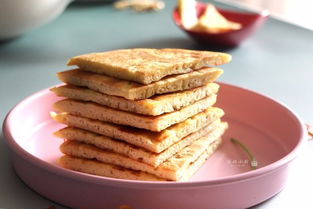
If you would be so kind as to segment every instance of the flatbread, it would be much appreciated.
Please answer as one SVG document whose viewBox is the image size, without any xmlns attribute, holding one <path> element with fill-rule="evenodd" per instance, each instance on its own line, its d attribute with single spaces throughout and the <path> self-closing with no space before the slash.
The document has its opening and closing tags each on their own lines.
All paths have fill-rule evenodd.
<svg viewBox="0 0 313 209">
<path fill-rule="evenodd" d="M 169 180 L 162 178 L 157 177 L 157 176 L 140 171 L 135 171 L 135 170 L 123 168 L 123 167 L 101 162 L 96 160 L 92 160 L 64 155 L 59 160 L 60 165 L 65 168 L 80 172 L 101 176 L 122 179 L 134 180 L 151 181 L 169 181 Z M 186 181 L 190 179 L 193 175 L 205 162 L 215 151 L 223 141 L 219 139 L 210 144 L 210 145 L 200 157 L 196 160 L 190 164 L 183 174 L 183 176 L 177 181 Z"/>
<path fill-rule="evenodd" d="M 160 132 L 153 132 L 141 129 L 130 127 L 123 126 L 114 124 L 72 115 L 64 113 L 58 114 L 52 114 L 52 118 L 58 122 L 68 125 L 68 126 L 80 128 L 86 130 L 102 135 L 121 140 L 134 145 L 138 147 L 141 147 L 152 152 L 159 153 L 188 135 L 201 129 L 208 125 L 214 121 L 222 117 L 224 113 L 222 109 L 215 107 L 210 107 L 204 111 L 180 123 L 174 125 Z M 61 131 L 57 131 L 55 134 L 59 137 L 66 138 Z"/>
<path fill-rule="evenodd" d="M 57 77 L 63 82 L 71 85 L 87 87 L 91 89 L 105 94 L 119 96 L 127 99 L 134 100 L 145 99 L 157 94 L 161 94 L 180 91 L 190 89 L 201 86 L 206 85 L 207 83 L 215 81 L 223 72 L 221 69 L 213 68 L 204 68 L 193 72 L 177 75 L 168 76 L 164 78 L 159 81 L 151 83 L 152 84 L 145 85 L 130 81 L 122 80 L 107 76 L 99 74 L 83 71 L 79 69 L 70 70 L 62 72 L 57 73 Z"/>
<path fill-rule="evenodd" d="M 214 66 L 228 63 L 231 59 L 231 55 L 224 53 L 204 51 L 200 51 L 181 49 L 152 49 L 138 48 L 136 49 L 126 49 L 111 51 L 87 54 L 74 57 L 69 60 L 67 65 L 75 65 L 84 70 L 106 75 L 120 79 L 134 81 L 144 84 L 148 84 L 158 80 L 168 75 L 178 74 L 191 72 L 197 70 L 206 65 Z"/>
<path fill-rule="evenodd" d="M 76 86 L 66 85 L 52 88 L 51 90 L 59 96 L 77 100 L 88 101 L 94 102 L 99 104 L 113 108 L 135 113 L 154 116 L 164 114 L 162 113 L 172 112 L 180 109 L 206 97 L 217 93 L 219 85 L 215 83 L 209 83 L 207 85 L 184 91 L 155 96 L 148 99 L 139 100 L 135 101 L 126 99 L 121 97 L 104 94 L 87 88 L 78 87 Z"/>
<path fill-rule="evenodd" d="M 125 168 L 134 170 L 141 171 L 154 175 L 158 177 L 176 181 L 182 178 L 184 174 L 186 169 L 188 169 L 189 165 L 195 161 L 204 153 L 211 143 L 217 139 L 208 138 L 205 136 L 200 138 L 171 157 L 156 168 L 150 165 L 129 158 L 119 154 L 98 148 L 94 146 L 75 141 L 67 141 L 63 143 L 60 147 L 61 152 L 67 155 L 80 158 L 89 159 L 96 159 L 96 160 L 104 163 L 116 165 Z"/>
<path fill-rule="evenodd" d="M 169 180 L 162 178 L 156 176 L 145 172 L 128 169 L 118 166 L 101 162 L 95 160 L 91 160 L 64 155 L 59 159 L 59 163 L 65 168 L 80 172 L 101 176 L 122 179 L 134 180 L 149 181 L 169 181 Z M 189 165 L 188 169 L 186 169 L 184 174 L 179 181 L 185 181 L 189 180 L 192 176 L 205 162 L 215 151 L 219 146 L 222 140 L 217 140 L 212 143 L 204 153 L 195 161 Z"/>
<path fill-rule="evenodd" d="M 134 180 L 151 181 L 167 181 L 166 179 L 160 178 L 145 172 L 137 171 L 129 169 L 122 168 L 122 167 L 110 164 L 100 162 L 95 160 L 91 160 L 63 155 L 59 160 L 60 165 L 65 168 L 84 173 L 107 177 L 122 179 Z"/>
<path fill-rule="evenodd" d="M 53 106 L 54 110 L 58 112 L 66 112 L 71 114 L 88 118 L 93 119 L 101 120 L 101 121 L 130 126 L 158 132 L 163 130 L 170 126 L 183 121 L 192 116 L 203 111 L 214 104 L 216 101 L 216 95 L 212 95 L 210 96 L 198 101 L 193 104 L 174 112 L 168 113 L 158 116 L 147 116 L 123 111 L 111 108 L 104 106 L 91 102 L 85 102 L 76 100 L 68 99 L 57 101 Z"/>
<path fill-rule="evenodd" d="M 132 145 L 128 143 L 114 139 L 101 135 L 96 134 L 79 128 L 67 127 L 56 132 L 56 136 L 69 140 L 77 141 L 96 146 L 96 147 L 114 152 L 128 157 L 137 161 L 143 162 L 152 166 L 156 167 L 176 153 L 180 150 L 189 145 L 196 140 L 204 135 L 208 135 L 208 137 L 217 138 L 216 135 L 221 135 L 224 131 L 225 127 L 222 125 L 220 125 L 220 119 L 195 132 L 190 134 L 169 147 L 165 150 L 160 153 L 154 153 L 137 146 Z"/>
<path fill-rule="evenodd" d="M 188 181 L 201 167 L 206 161 L 218 148 L 221 144 L 222 142 L 221 138 L 220 140 L 217 140 L 211 143 L 209 147 L 200 155 L 200 157 L 189 165 L 188 169 L 186 169 L 184 173 L 179 180 L 180 181 Z"/>
</svg>

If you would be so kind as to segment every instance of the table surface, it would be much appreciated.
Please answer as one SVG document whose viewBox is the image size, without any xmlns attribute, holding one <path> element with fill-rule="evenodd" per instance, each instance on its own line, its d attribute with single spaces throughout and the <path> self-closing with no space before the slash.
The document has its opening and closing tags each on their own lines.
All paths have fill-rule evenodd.
<svg viewBox="0 0 313 209">
<path fill-rule="evenodd" d="M 165 47 L 197 49 L 211 49 L 196 44 L 175 26 L 170 15 L 176 1 L 166 1 L 166 9 L 156 12 L 136 13 L 130 10 L 122 11 L 115 11 L 110 4 L 71 4 L 66 11 L 54 21 L 11 41 L 0 43 L 0 120 L 2 121 L 7 113 L 14 105 L 27 96 L 37 91 L 59 83 L 55 76 L 56 72 L 66 69 L 65 61 L 72 56 L 95 51 L 102 51 L 123 48 L 146 47 L 160 48 Z M 239 47 L 233 49 L 223 50 L 233 55 L 233 61 L 223 67 L 224 73 L 219 81 L 230 83 L 255 90 L 278 100 L 290 107 L 307 123 L 313 124 L 313 79 L 313 32 L 305 29 L 270 18 L 261 30 Z M 289 180 L 284 190 L 276 196 L 253 208 L 313 208 L 311 192 L 304 191 L 308 188 L 313 188 L 312 154 L 309 150 L 313 145 L 310 141 L 294 163 L 290 173 Z M 42 197 L 23 184 L 16 175 L 11 165 L 9 151 L 1 133 L 0 138 L 0 208 L 14 209 L 25 208 L 40 209 L 55 205 L 57 209 L 65 208 Z"/>
</svg>

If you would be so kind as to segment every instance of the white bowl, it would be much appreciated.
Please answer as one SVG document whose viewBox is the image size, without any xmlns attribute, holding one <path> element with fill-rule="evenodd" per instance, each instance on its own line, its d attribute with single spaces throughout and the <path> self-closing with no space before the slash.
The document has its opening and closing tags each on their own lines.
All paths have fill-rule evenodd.
<svg viewBox="0 0 313 209">
<path fill-rule="evenodd" d="M 0 9 L 0 40 L 14 38 L 32 29 L 48 22 L 52 20 L 63 12 L 64 10 L 71 1 L 72 0 L 1 0 Z"/>
</svg>

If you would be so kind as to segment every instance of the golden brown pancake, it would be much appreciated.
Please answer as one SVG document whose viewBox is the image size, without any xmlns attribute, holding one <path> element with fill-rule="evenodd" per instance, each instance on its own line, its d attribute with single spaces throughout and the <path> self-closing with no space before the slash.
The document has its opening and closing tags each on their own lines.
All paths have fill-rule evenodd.
<svg viewBox="0 0 313 209">
<path fill-rule="evenodd" d="M 158 132 L 163 130 L 170 126 L 183 121 L 192 116 L 205 110 L 210 107 L 215 103 L 216 99 L 216 95 L 212 95 L 198 101 L 191 105 L 185 107 L 177 111 L 157 116 L 147 116 L 123 111 L 111 108 L 104 106 L 91 102 L 84 102 L 76 100 L 68 99 L 62 100 L 55 103 L 52 107 L 58 112 L 65 112 L 70 114 L 98 120 L 117 124 L 130 126 Z"/>
<path fill-rule="evenodd" d="M 102 135 L 121 140 L 138 147 L 141 147 L 152 152 L 159 153 L 163 151 L 169 147 L 183 138 L 194 132 L 198 131 L 208 125 L 222 117 L 224 113 L 222 109 L 214 107 L 210 107 L 204 111 L 193 116 L 182 122 L 167 128 L 160 132 L 152 132 L 147 130 L 135 128 L 129 126 L 125 126 L 104 122 L 97 120 L 72 115 L 64 113 L 58 114 L 52 114 L 53 119 L 60 123 L 66 124 L 71 127 L 75 127 L 86 130 Z M 57 131 L 56 134 L 59 137 L 64 138 L 71 137 L 65 133 L 65 131 Z"/>
<path fill-rule="evenodd" d="M 166 179 L 160 178 L 145 172 L 137 171 L 110 164 L 99 162 L 99 161 L 80 158 L 64 155 L 59 160 L 60 165 L 65 168 L 84 173 L 107 177 L 122 179 L 134 180 L 153 181 L 167 181 Z"/>
<path fill-rule="evenodd" d="M 66 85 L 57 87 L 51 89 L 55 94 L 62 97 L 66 97 L 72 99 L 84 101 L 89 101 L 113 108 L 135 113 L 154 116 L 164 114 L 162 113 L 172 112 L 180 109 L 213 94 L 217 93 L 219 85 L 215 83 L 208 83 L 207 85 L 184 91 L 155 96 L 148 99 L 138 100 L 129 100 L 121 97 L 104 94 L 87 88 L 79 87 L 70 85 Z"/>
<path fill-rule="evenodd" d="M 184 175 L 189 166 L 199 158 L 202 154 L 206 154 L 206 151 L 215 140 L 222 140 L 218 138 L 216 139 L 208 138 L 205 136 L 200 138 L 188 146 L 184 148 L 164 162 L 157 167 L 156 168 L 150 165 L 132 159 L 116 153 L 98 148 L 94 146 L 75 141 L 66 141 L 61 145 L 60 149 L 65 155 L 86 159 L 94 159 L 101 162 L 108 164 L 119 166 L 123 168 L 139 171 L 142 171 L 156 176 L 162 178 L 177 181 L 181 179 Z M 214 152 L 210 152 L 211 155 Z"/>
<path fill-rule="evenodd" d="M 55 136 L 68 140 L 78 141 L 87 144 L 93 145 L 101 149 L 109 150 L 116 153 L 126 156 L 130 158 L 150 165 L 156 167 L 173 155 L 199 138 L 205 135 L 211 138 L 216 138 L 221 135 L 224 131 L 225 128 L 218 119 L 217 121 L 210 124 L 206 126 L 198 131 L 192 133 L 167 148 L 163 151 L 159 153 L 155 153 L 147 150 L 139 146 L 135 146 L 131 144 L 118 140 L 105 136 L 96 134 L 85 130 L 71 127 L 67 127 L 56 132 Z"/>
<path fill-rule="evenodd" d="M 106 75 L 120 79 L 134 81 L 144 84 L 149 84 L 155 81 L 158 81 L 164 77 L 169 75 L 186 73 L 191 72 L 207 65 L 214 66 L 227 63 L 231 60 L 231 56 L 229 54 L 216 52 L 179 49 L 157 49 L 137 48 L 135 49 L 126 49 L 111 51 L 87 54 L 74 57 L 68 61 L 68 65 L 75 65 L 84 70 Z"/>
<path fill-rule="evenodd" d="M 58 78 L 63 82 L 71 85 L 87 87 L 91 89 L 105 94 L 119 96 L 127 99 L 134 100 L 145 99 L 157 94 L 162 94 L 190 89 L 201 86 L 206 85 L 207 83 L 215 81 L 223 72 L 221 69 L 213 68 L 204 68 L 199 70 L 188 73 L 168 76 L 160 80 L 147 85 L 140 84 L 135 82 L 123 80 L 111 77 L 104 75 L 83 71 L 79 69 L 70 70 L 57 73 Z"/>
</svg>

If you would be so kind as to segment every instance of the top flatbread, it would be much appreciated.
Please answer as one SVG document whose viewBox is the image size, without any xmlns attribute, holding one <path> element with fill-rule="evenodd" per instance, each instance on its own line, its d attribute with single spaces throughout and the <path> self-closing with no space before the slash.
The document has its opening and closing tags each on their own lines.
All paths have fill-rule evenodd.
<svg viewBox="0 0 313 209">
<path fill-rule="evenodd" d="M 171 75 L 164 78 L 156 82 L 146 85 L 140 84 L 136 82 L 128 81 L 114 78 L 106 75 L 100 74 L 84 71 L 80 69 L 69 70 L 57 73 L 58 78 L 63 82 L 71 85 L 78 86 L 86 87 L 95 91 L 103 93 L 109 95 L 113 95 L 123 97 L 130 100 L 136 100 L 145 99 L 157 94 L 163 94 L 171 92 L 175 92 L 179 91 L 186 90 L 205 85 L 210 82 L 214 81 L 223 73 L 222 69 L 205 67 L 204 68 L 188 73 L 177 75 Z"/>
<path fill-rule="evenodd" d="M 135 49 L 124 49 L 97 53 L 93 53 L 77 56 L 72 58 L 68 61 L 68 65 L 75 65 L 84 70 L 106 75 L 125 80 L 135 81 L 139 83 L 146 84 L 159 80 L 168 75 L 178 74 L 190 72 L 197 70 L 206 65 L 214 66 L 228 63 L 231 59 L 231 55 L 224 53 L 205 51 L 200 51 L 181 49 L 156 49 L 139 48 Z"/>
</svg>

